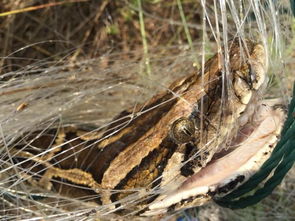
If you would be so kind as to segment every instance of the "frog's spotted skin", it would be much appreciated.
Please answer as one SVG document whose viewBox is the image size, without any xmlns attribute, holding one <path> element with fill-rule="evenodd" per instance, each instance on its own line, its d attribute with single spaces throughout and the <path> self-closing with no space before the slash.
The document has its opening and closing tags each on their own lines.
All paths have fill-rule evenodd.
<svg viewBox="0 0 295 221">
<path fill-rule="evenodd" d="M 263 46 L 248 40 L 242 41 L 236 40 L 229 42 L 229 59 L 226 66 L 222 54 L 218 53 L 206 62 L 203 71 L 194 72 L 177 80 L 165 91 L 156 95 L 148 101 L 122 113 L 110 123 L 107 129 L 93 133 L 76 127 L 54 128 L 47 131 L 33 133 L 32 138 L 10 149 L 11 156 L 32 186 L 72 199 L 89 198 L 85 203 L 98 206 L 98 210 L 113 214 L 117 212 L 121 215 L 156 215 L 184 208 L 200 205 L 215 196 L 229 192 L 246 180 L 259 167 L 270 151 L 265 149 L 265 145 L 274 145 L 281 126 L 283 112 L 279 109 L 275 109 L 272 104 L 263 103 L 259 101 L 266 83 L 265 75 L 267 67 L 266 55 Z M 43 200 L 50 202 L 49 197 Z"/>
<path fill-rule="evenodd" d="M 199 206 L 203 204 L 216 196 L 221 196 L 230 192 L 247 180 L 254 174 L 269 157 L 277 141 L 284 122 L 285 112 L 280 108 L 276 106 L 270 106 L 266 100 L 260 106 L 256 112 L 253 121 L 249 123 L 240 131 L 241 135 L 233 142 L 234 148 L 230 150 L 221 158 L 213 160 L 204 168 L 187 179 L 174 190 L 169 190 L 154 202 L 150 204 L 149 209 L 144 215 L 154 215 L 163 213 L 169 211 L 195 206 Z M 240 144 L 235 144 L 236 141 Z"/>
<path fill-rule="evenodd" d="M 233 61 L 230 65 L 232 73 L 232 86 L 228 91 L 229 99 L 225 101 L 228 106 L 223 109 L 223 119 L 220 124 L 217 119 L 213 117 L 210 122 L 216 122 L 215 127 L 221 129 L 221 132 L 212 134 L 213 140 L 210 144 L 206 138 L 204 143 L 200 142 L 198 146 L 203 146 L 209 150 L 205 152 L 205 157 L 199 166 L 193 165 L 189 162 L 181 169 L 187 167 L 191 171 L 187 177 L 174 179 L 179 183 L 176 185 L 170 185 L 168 189 L 163 185 L 163 193 L 153 202 L 149 205 L 149 209 L 143 214 L 147 216 L 155 215 L 184 208 L 199 206 L 212 199 L 212 197 L 221 196 L 230 192 L 247 180 L 257 171 L 272 151 L 272 147 L 276 144 L 284 121 L 285 114 L 283 110 L 277 107 L 277 104 L 266 101 L 262 102 L 259 99 L 265 88 L 267 80 L 266 76 L 267 62 L 264 47 L 259 44 L 254 45 L 250 42 L 247 42 L 249 56 L 246 65 L 237 65 L 241 68 L 234 70 L 235 64 Z M 235 58 L 239 57 L 238 52 L 232 49 L 230 58 L 236 62 Z M 164 180 L 171 180 L 173 176 L 167 170 L 164 174 Z M 183 161 L 182 155 L 171 159 L 179 163 Z M 206 131 L 205 135 L 210 137 L 210 132 Z M 173 165 L 169 168 L 172 172 Z M 165 179 L 166 175 L 170 179 Z M 227 110 L 235 110 L 234 112 Z"/>
</svg>

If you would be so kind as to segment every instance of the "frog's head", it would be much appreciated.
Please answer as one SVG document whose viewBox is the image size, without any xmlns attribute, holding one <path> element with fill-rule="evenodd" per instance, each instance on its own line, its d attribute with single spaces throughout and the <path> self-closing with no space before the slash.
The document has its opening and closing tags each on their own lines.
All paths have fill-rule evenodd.
<svg viewBox="0 0 295 221">
<path fill-rule="evenodd" d="M 181 160 L 182 166 L 180 176 L 173 176 L 173 165 L 169 167 L 171 172 L 165 171 L 164 176 L 170 177 L 173 182 L 167 182 L 161 186 L 162 194 L 148 206 L 148 210 L 142 215 L 155 215 L 178 209 L 199 206 L 215 197 L 229 193 L 244 182 L 257 171 L 270 154 L 280 132 L 284 119 L 285 113 L 275 105 L 266 101 L 259 100 L 266 83 L 267 58 L 264 47 L 248 40 L 242 42 L 235 40 L 228 43 L 228 59 L 218 54 L 208 61 L 203 72 L 203 78 L 209 82 L 203 87 L 206 92 L 196 105 L 196 109 L 190 116 L 176 120 L 171 127 L 171 136 L 185 151 L 170 158 L 176 162 Z M 212 88 L 208 79 L 219 80 Z M 228 61 L 227 66 L 223 61 Z M 213 67 L 218 65 L 218 69 Z"/>
</svg>

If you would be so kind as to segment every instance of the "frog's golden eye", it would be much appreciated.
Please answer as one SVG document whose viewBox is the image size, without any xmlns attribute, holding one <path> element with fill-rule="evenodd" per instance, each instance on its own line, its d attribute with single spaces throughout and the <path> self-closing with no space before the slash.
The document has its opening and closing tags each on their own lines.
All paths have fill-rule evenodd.
<svg viewBox="0 0 295 221">
<path fill-rule="evenodd" d="M 195 125 L 193 121 L 187 118 L 183 117 L 182 117 L 173 122 L 172 126 L 171 127 L 171 137 L 178 143 L 183 144 L 181 143 L 186 143 L 192 140 L 194 136 L 195 130 Z"/>
</svg>

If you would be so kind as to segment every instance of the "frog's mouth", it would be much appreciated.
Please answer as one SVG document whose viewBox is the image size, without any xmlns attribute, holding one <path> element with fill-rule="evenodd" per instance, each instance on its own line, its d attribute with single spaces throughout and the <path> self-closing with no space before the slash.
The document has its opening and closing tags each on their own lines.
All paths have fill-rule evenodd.
<svg viewBox="0 0 295 221">
<path fill-rule="evenodd" d="M 239 131 L 237 137 L 231 142 L 230 147 L 226 150 L 215 154 L 211 161 L 203 168 L 184 181 L 175 189 L 160 197 L 149 206 L 149 210 L 143 215 L 155 215 L 165 212 L 170 209 L 179 209 L 183 207 L 197 206 L 201 205 L 215 196 L 221 196 L 230 192 L 254 174 L 269 157 L 278 139 L 285 117 L 285 113 L 281 105 L 274 105 L 272 101 L 263 101 L 259 106 L 254 115 L 252 120 L 244 125 Z"/>
</svg>

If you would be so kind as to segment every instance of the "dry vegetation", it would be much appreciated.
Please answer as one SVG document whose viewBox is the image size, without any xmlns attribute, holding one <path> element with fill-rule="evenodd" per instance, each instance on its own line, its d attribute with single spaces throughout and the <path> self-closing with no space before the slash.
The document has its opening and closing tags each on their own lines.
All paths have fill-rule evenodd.
<svg viewBox="0 0 295 221">
<path fill-rule="evenodd" d="M 13 54 L 12 58 L 6 59 L 2 59 L 2 72 L 6 72 L 18 69 L 42 59 L 58 61 L 61 59 L 72 62 L 78 59 L 85 59 L 94 58 L 109 53 L 120 53 L 143 48 L 143 37 L 141 31 L 138 8 L 136 1 L 111 1 L 105 0 L 100 3 L 97 1 L 84 1 L 73 3 L 66 1 L 61 5 L 43 8 L 38 10 L 5 16 L 1 18 L 1 55 L 5 56 Z M 144 27 L 146 35 L 145 40 L 150 48 L 180 45 L 187 42 L 186 37 L 176 2 L 166 2 L 152 3 L 158 1 L 145 1 L 142 5 L 144 12 Z M 183 6 L 183 11 L 188 11 L 191 13 L 186 17 L 188 24 L 190 21 L 193 27 L 190 31 L 191 38 L 196 39 L 200 39 L 200 19 L 201 9 L 200 4 L 187 1 Z M 15 9 L 24 8 L 45 4 L 53 1 L 7 1 L 1 4 L 1 11 L 10 11 Z"/>
<path fill-rule="evenodd" d="M 5 82 L 21 73 L 21 76 L 31 75 L 34 77 L 41 70 L 67 64 L 66 69 L 79 67 L 79 62 L 90 59 L 105 58 L 98 61 L 100 68 L 106 69 L 115 67 L 132 62 L 143 62 L 143 72 L 149 73 L 150 64 L 149 59 L 154 58 L 154 65 L 168 67 L 170 63 L 159 58 L 180 54 L 182 51 L 199 50 L 200 42 L 207 42 L 207 51 L 213 52 L 214 40 L 208 23 L 205 31 L 202 22 L 203 11 L 200 1 L 183 0 L 185 1 L 143 0 L 116 1 L 108 0 L 45 1 L 39 0 L 1 0 L 0 5 L 0 11 L 9 13 L 0 17 L 1 24 L 0 33 L 1 42 L 0 49 L 1 56 L 0 63 L 2 74 L 13 73 L 1 79 L 1 86 L 5 87 Z M 294 220 L 295 214 L 295 199 L 294 184 L 295 174 L 293 169 L 280 187 L 269 197 L 259 204 L 244 210 L 232 211 L 211 205 L 200 210 L 201 219 L 213 220 L 211 211 L 214 211 L 214 219 L 219 220 Z M 291 38 L 290 15 L 281 12 L 282 20 L 286 22 L 286 27 L 282 26 L 283 44 L 287 43 L 288 51 L 282 45 L 283 56 L 286 67 L 294 67 L 294 56 L 295 40 Z M 274 93 L 280 93 L 291 89 L 294 76 L 289 71 L 282 73 L 275 73 L 271 84 L 275 86 Z M 214 17 L 212 4 L 214 0 L 205 2 L 209 13 Z M 235 21 L 229 16 L 228 20 L 229 30 L 229 38 L 236 34 L 231 32 L 231 25 Z M 15 13 L 12 10 L 29 8 L 33 7 L 31 11 Z M 85 64 L 81 69 L 85 70 Z M 158 67 L 152 67 L 153 71 Z M 283 78 L 279 82 L 277 78 Z M 190 211 L 191 214 L 197 211 Z M 270 36 L 268 41 L 272 41 Z M 197 58 L 201 53 L 197 53 Z M 172 67 L 177 69 L 182 67 Z"/>
</svg>

